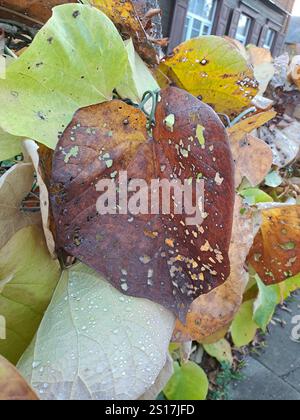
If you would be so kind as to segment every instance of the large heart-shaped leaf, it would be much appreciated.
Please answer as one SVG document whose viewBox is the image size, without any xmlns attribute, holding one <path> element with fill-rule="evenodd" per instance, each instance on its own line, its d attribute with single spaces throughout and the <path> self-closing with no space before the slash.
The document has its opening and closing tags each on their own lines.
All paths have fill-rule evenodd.
<svg viewBox="0 0 300 420">
<path fill-rule="evenodd" d="M 15 368 L 6 360 L 0 355 L 0 400 L 5 401 L 10 400 L 14 401 L 19 400 L 28 400 L 33 401 L 39 399 L 30 387 Z"/>
<path fill-rule="evenodd" d="M 55 294 L 42 322 L 34 341 L 17 366 L 42 399 L 60 400 L 136 399 L 143 395 L 153 384 L 166 363 L 168 347 L 174 325 L 174 318 L 172 314 L 157 304 L 145 300 L 125 297 L 90 269 L 81 263 L 64 272 Z"/>
<path fill-rule="evenodd" d="M 233 117 L 241 112 L 246 108 L 251 106 L 251 101 L 257 93 L 258 84 L 254 77 L 253 71 L 239 50 L 230 42 L 224 38 L 213 36 L 206 36 L 187 41 L 176 48 L 171 56 L 167 57 L 160 65 L 160 69 L 172 82 L 196 96 L 201 98 L 204 102 L 214 107 L 217 112 L 224 113 L 231 117 Z"/>
<path fill-rule="evenodd" d="M 37 329 L 54 291 L 60 275 L 60 267 L 58 262 L 52 260 L 45 243 L 42 228 L 35 226 L 30 226 L 18 231 L 0 251 L 0 315 L 6 318 L 6 340 L 0 340 L 0 353 L 15 364 L 30 343 Z"/>
<path fill-rule="evenodd" d="M 59 137 L 71 120 L 75 111 L 81 107 L 102 102 L 111 99 L 113 91 L 122 79 L 128 70 L 128 58 L 125 46 L 119 34 L 111 21 L 101 12 L 91 7 L 79 4 L 67 4 L 54 8 L 53 16 L 40 31 L 29 48 L 20 57 L 8 67 L 5 80 L 0 80 L 0 102 L 6 104 L 0 110 L 0 125 L 6 131 L 17 136 L 27 137 L 46 145 L 51 148 L 55 148 Z"/>
<path fill-rule="evenodd" d="M 163 92 L 156 114 L 157 124 L 153 131 L 154 139 L 149 139 L 146 128 L 146 118 L 142 112 L 120 101 L 115 101 L 80 110 L 76 115 L 60 141 L 54 156 L 52 182 L 52 200 L 58 246 L 104 275 L 116 288 L 131 296 L 146 297 L 167 307 L 184 319 L 190 304 L 200 294 L 206 293 L 225 281 L 229 274 L 228 252 L 232 225 L 234 193 L 233 176 L 233 164 L 225 129 L 216 114 L 208 107 L 192 96 L 176 88 L 171 88 Z M 143 215 L 126 211 L 127 203 L 115 214 L 99 214 L 96 205 L 100 196 L 99 181 L 113 178 L 121 187 L 120 173 L 127 170 L 128 180 L 143 180 L 145 184 L 139 198 L 148 196 L 151 180 L 178 180 L 195 183 L 202 177 L 205 189 L 204 204 L 203 223 L 197 221 L 191 226 L 187 224 L 187 212 L 183 208 L 183 214 L 176 214 L 175 196 L 167 197 L 167 203 L 171 208 L 163 213 L 151 214 L 150 199 L 143 208 Z M 197 202 L 196 208 L 200 211 L 200 203 Z M 173 125 L 169 126 L 170 115 Z"/>
<path fill-rule="evenodd" d="M 0 128 L 0 161 L 6 160 L 14 157 L 20 154 L 21 154 L 22 149 L 21 142 L 22 138 L 17 137 L 5 132 Z"/>
<path fill-rule="evenodd" d="M 290 206 L 274 208 L 262 211 L 263 223 L 261 229 L 256 238 L 248 258 L 248 261 L 253 267 L 263 281 L 268 285 L 278 283 L 296 275 L 300 272 L 300 205 L 296 206 Z"/>
</svg>

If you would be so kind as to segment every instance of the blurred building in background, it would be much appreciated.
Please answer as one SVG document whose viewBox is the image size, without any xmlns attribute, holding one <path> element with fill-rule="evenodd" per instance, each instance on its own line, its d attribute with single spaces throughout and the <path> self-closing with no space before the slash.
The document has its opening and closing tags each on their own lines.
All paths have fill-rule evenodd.
<svg viewBox="0 0 300 420">
<path fill-rule="evenodd" d="M 163 11 L 163 23 L 164 35 L 170 38 L 169 52 L 176 46 L 185 40 L 203 35 L 208 35 L 212 34 L 221 36 L 226 35 L 237 39 L 244 44 L 253 44 L 270 49 L 273 55 L 277 56 L 283 51 L 292 12 L 295 0 L 160 0 L 160 4 Z"/>
<path fill-rule="evenodd" d="M 292 55 L 300 55 L 300 17 L 293 16 L 290 24 L 286 39 L 286 43 L 288 52 Z"/>
</svg>

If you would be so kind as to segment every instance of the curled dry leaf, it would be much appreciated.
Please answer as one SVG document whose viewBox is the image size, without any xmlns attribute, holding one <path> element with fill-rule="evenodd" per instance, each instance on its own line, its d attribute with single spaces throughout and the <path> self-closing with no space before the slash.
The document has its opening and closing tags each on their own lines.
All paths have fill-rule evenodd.
<svg viewBox="0 0 300 420">
<path fill-rule="evenodd" d="M 231 274 L 227 281 L 207 295 L 201 296 L 192 303 L 187 319 L 186 326 L 178 321 L 173 335 L 173 342 L 187 341 L 192 339 L 201 342 L 209 342 L 210 336 L 215 336 L 219 339 L 225 336 L 226 331 L 239 309 L 242 302 L 245 289 L 248 282 L 249 276 L 244 267 L 245 260 L 253 243 L 254 238 L 258 228 L 251 209 L 242 215 L 241 212 L 244 206 L 241 198 L 236 195 L 236 200 L 234 216 L 233 231 L 230 249 Z"/>
<path fill-rule="evenodd" d="M 35 226 L 28 226 L 18 231 L 7 243 L 0 251 L 0 314 L 5 317 L 7 332 L 5 340 L 0 340 L 0 353 L 13 363 L 17 362 L 30 343 L 40 323 L 46 309 L 51 299 L 60 276 L 60 266 L 58 261 L 53 261 L 50 256 L 45 242 L 42 228 Z"/>
<path fill-rule="evenodd" d="M 265 93 L 270 82 L 273 78 L 275 74 L 275 69 L 272 56 L 270 50 L 263 48 L 258 47 L 251 45 L 247 50 L 249 57 L 250 62 L 254 68 L 254 75 L 256 79 L 259 83 L 259 94 L 262 95 Z"/>
<path fill-rule="evenodd" d="M 300 89 L 300 57 L 299 55 L 294 57 L 293 58 L 290 64 L 289 72 L 288 76 L 291 81 Z"/>
<path fill-rule="evenodd" d="M 227 129 L 231 142 L 236 142 L 240 141 L 244 139 L 245 135 L 250 133 L 256 129 L 262 126 L 271 120 L 276 117 L 277 113 L 273 110 L 269 110 L 271 111 L 262 112 L 245 119 L 238 123 Z"/>
<path fill-rule="evenodd" d="M 67 3 L 74 3 L 74 0 L 42 0 L 44 1 L 36 0 L 0 0 L 0 6 L 2 7 L 1 14 L 8 18 L 15 21 L 19 21 L 20 18 L 28 24 L 39 24 L 41 25 L 47 21 L 51 16 L 52 12 L 52 8 L 59 5 Z"/>
<path fill-rule="evenodd" d="M 31 401 L 38 400 L 38 398 L 34 392 L 13 365 L 12 365 L 5 359 L 0 355 L 0 401 L 30 400 Z"/>
<path fill-rule="evenodd" d="M 179 87 L 184 89 L 213 107 L 217 113 L 224 113 L 232 118 L 251 106 L 251 102 L 257 93 L 258 84 L 254 77 L 252 69 L 237 48 L 225 39 L 213 36 L 205 36 L 185 42 L 175 49 L 172 55 L 164 59 L 159 68 L 169 79 Z"/>
<path fill-rule="evenodd" d="M 300 205 L 267 209 L 262 212 L 263 221 L 261 229 L 256 237 L 252 248 L 248 258 L 248 263 L 251 264 L 265 284 L 269 285 L 279 283 L 290 277 L 297 275 L 300 271 Z"/>
<path fill-rule="evenodd" d="M 35 338 L 19 363 L 18 368 L 43 400 L 136 400 L 153 385 L 166 363 L 169 343 L 174 325 L 174 317 L 169 311 L 158 305 L 145 299 L 137 299 L 124 296 L 92 270 L 81 263 L 64 272 Z"/>
<path fill-rule="evenodd" d="M 45 182 L 45 173 L 42 166 L 41 166 L 39 154 L 39 146 L 34 141 L 30 140 L 24 140 L 24 147 L 30 158 L 35 169 L 38 184 L 40 192 L 40 204 L 43 228 L 47 245 L 51 256 L 55 259 L 56 258 L 55 249 L 55 243 L 54 238 L 52 232 L 50 228 L 50 219 L 49 196 L 48 189 Z"/>
<path fill-rule="evenodd" d="M 137 51 L 144 61 L 150 64 L 158 64 L 158 57 L 155 49 L 148 37 L 139 18 L 135 9 L 134 3 L 130 0 L 84 0 L 84 3 L 90 4 L 104 12 L 114 23 L 122 35 L 127 39 L 132 38 L 134 44 Z"/>
<path fill-rule="evenodd" d="M 208 292 L 226 280 L 229 274 L 228 252 L 231 234 L 234 195 L 233 164 L 227 136 L 223 125 L 212 109 L 184 91 L 176 88 L 170 88 L 163 92 L 156 114 L 157 124 L 153 131 L 154 139 L 148 137 L 145 114 L 138 110 L 118 100 L 80 110 L 60 140 L 54 156 L 51 195 L 53 213 L 57 228 L 57 246 L 101 273 L 118 289 L 128 295 L 148 298 L 167 307 L 183 319 L 192 301 L 201 294 Z M 198 202 L 194 208 L 199 220 L 189 222 L 190 214 L 177 210 L 174 194 L 168 194 L 163 204 L 170 208 L 165 213 L 155 206 L 161 206 L 161 199 L 151 200 L 151 183 L 165 180 L 171 182 L 174 178 L 196 186 L 201 177 L 205 184 L 204 211 Z M 112 206 L 121 206 L 121 211 L 102 215 L 108 195 L 103 195 L 103 181 L 114 181 L 112 192 L 117 200 Z M 129 193 L 129 203 L 122 203 L 116 195 L 116 181 L 120 190 L 127 189 L 128 180 L 142 180 L 143 184 L 140 191 L 136 185 L 131 185 L 135 194 Z"/>
<path fill-rule="evenodd" d="M 231 148 L 235 162 L 236 172 L 235 178 L 236 186 L 237 187 L 241 184 L 243 177 L 246 177 L 250 184 L 254 187 L 260 184 L 266 177 L 272 167 L 273 161 L 273 154 L 271 148 L 263 141 L 251 135 L 246 135 L 245 138 L 239 141 L 232 141 L 230 137 Z"/>
<path fill-rule="evenodd" d="M 22 210 L 21 211 L 22 202 L 31 190 L 34 182 L 34 170 L 31 163 L 19 163 L 13 167 L 0 177 L 0 249 L 4 246 L 17 231 L 29 225 L 40 224 L 41 220 L 40 214 L 28 213 Z"/>
</svg>

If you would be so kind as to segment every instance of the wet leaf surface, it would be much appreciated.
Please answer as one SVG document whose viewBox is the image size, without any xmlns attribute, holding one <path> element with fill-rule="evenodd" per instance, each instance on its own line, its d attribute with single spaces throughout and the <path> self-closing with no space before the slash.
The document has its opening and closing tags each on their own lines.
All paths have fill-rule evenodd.
<svg viewBox="0 0 300 420">
<path fill-rule="evenodd" d="M 269 209 L 262 212 L 263 219 L 263 223 L 260 231 L 256 237 L 255 241 L 248 258 L 248 263 L 251 264 L 265 284 L 269 285 L 281 282 L 290 277 L 297 275 L 300 271 L 300 205 Z"/>
<path fill-rule="evenodd" d="M 230 270 L 228 255 L 232 224 L 234 195 L 233 174 L 233 163 L 225 130 L 219 119 L 211 109 L 192 96 L 176 88 L 170 88 L 162 93 L 162 99 L 157 108 L 156 117 L 157 124 L 153 131 L 154 140 L 148 137 L 145 117 L 142 112 L 120 101 L 116 101 L 80 110 L 76 115 L 60 141 L 54 157 L 51 200 L 57 228 L 57 242 L 58 246 L 104 275 L 116 288 L 128 295 L 148 298 L 165 306 L 184 319 L 190 304 L 197 296 L 210 291 L 228 278 Z M 146 181 L 146 196 L 152 179 L 171 180 L 175 178 L 197 181 L 200 173 L 205 185 L 204 221 L 202 225 L 190 226 L 186 225 L 186 211 L 182 215 L 174 214 L 174 197 L 169 201 L 171 214 L 148 215 L 97 215 L 96 202 L 100 195 L 96 188 L 100 179 L 118 179 L 120 171 L 128 171 L 128 179 L 141 179 Z M 196 134 L 199 125 L 203 127 L 205 144 L 201 145 Z M 174 114 L 174 125 L 171 131 L 164 121 L 170 114 Z"/>
<path fill-rule="evenodd" d="M 22 400 L 35 401 L 39 399 L 30 387 L 22 377 L 13 365 L 12 365 L 5 359 L 0 355 L 0 401 L 11 401 Z"/>
<path fill-rule="evenodd" d="M 160 71 L 166 75 L 170 80 L 178 86 L 186 90 L 195 96 L 199 97 L 206 103 L 212 106 L 217 112 L 224 113 L 231 117 L 238 115 L 245 109 L 251 107 L 251 101 L 257 93 L 258 84 L 254 78 L 253 72 L 246 60 L 240 52 L 232 43 L 225 39 L 213 36 L 207 36 L 187 41 L 176 48 L 171 56 L 166 58 L 160 65 Z"/>
</svg>

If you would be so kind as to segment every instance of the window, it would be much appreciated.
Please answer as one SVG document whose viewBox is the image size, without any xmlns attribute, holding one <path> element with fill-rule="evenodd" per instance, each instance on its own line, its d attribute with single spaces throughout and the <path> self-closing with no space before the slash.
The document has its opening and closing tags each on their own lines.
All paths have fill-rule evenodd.
<svg viewBox="0 0 300 420">
<path fill-rule="evenodd" d="M 275 38 L 276 34 L 276 32 L 272 29 L 268 29 L 265 40 L 263 47 L 270 50 L 273 48 Z"/>
<path fill-rule="evenodd" d="M 250 30 L 252 22 L 252 19 L 246 15 L 245 14 L 241 14 L 239 21 L 236 35 L 236 39 L 240 41 L 242 44 L 246 45 L 248 40 Z"/>
<path fill-rule="evenodd" d="M 184 36 L 184 41 L 193 38 L 205 35 L 211 35 L 212 31 L 218 0 L 190 0 L 189 5 L 188 12 L 185 25 Z"/>
</svg>

